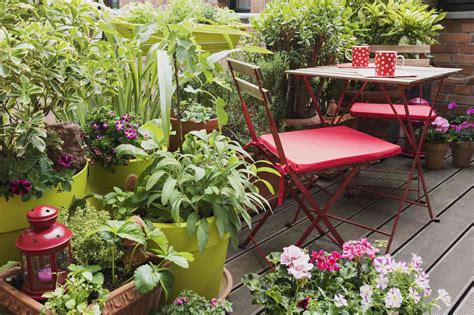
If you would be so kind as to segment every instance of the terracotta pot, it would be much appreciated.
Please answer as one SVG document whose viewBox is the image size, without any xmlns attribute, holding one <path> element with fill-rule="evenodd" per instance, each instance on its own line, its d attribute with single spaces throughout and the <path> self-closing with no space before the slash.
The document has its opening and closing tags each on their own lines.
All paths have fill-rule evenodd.
<svg viewBox="0 0 474 315">
<path fill-rule="evenodd" d="M 452 144 L 452 163 L 454 166 L 461 167 L 468 167 L 471 162 L 472 157 L 474 152 L 474 143 L 470 142 L 457 142 Z"/>
<path fill-rule="evenodd" d="M 219 128 L 217 117 L 204 122 L 195 122 L 191 121 L 181 122 L 182 131 L 183 137 L 187 134 L 192 131 L 207 130 L 205 131 L 210 132 Z M 170 151 L 175 151 L 179 148 L 180 142 L 179 135 L 178 134 L 170 136 Z M 177 132 L 178 128 L 178 119 L 171 117 L 172 130 Z"/>
<path fill-rule="evenodd" d="M 445 143 L 440 144 L 428 143 L 424 143 L 423 149 L 424 147 L 425 157 L 426 167 L 429 169 L 440 169 L 444 167 L 444 159 L 449 148 L 449 144 Z"/>
<path fill-rule="evenodd" d="M 136 290 L 133 282 L 130 282 L 109 293 L 102 314 L 113 315 L 111 314 L 124 315 L 148 315 L 152 309 L 155 309 L 158 305 L 162 290 L 158 285 L 152 292 L 144 295 L 139 294 Z M 6 309 L 14 314 L 31 315 L 40 315 L 43 304 L 42 304 L 31 298 L 23 292 L 18 290 L 9 284 L 5 279 L 21 274 L 21 267 L 14 267 L 0 274 L 0 306 L 4 306 Z M 53 313 L 48 311 L 46 315 L 53 315 Z"/>
</svg>

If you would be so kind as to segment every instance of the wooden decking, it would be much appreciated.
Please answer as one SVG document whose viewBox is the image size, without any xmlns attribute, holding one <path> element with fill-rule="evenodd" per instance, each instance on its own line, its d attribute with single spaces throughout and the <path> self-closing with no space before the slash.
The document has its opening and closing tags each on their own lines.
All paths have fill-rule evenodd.
<svg viewBox="0 0 474 315">
<path fill-rule="evenodd" d="M 445 288 L 451 296 L 453 301 L 452 306 L 448 309 L 435 310 L 434 314 L 452 313 L 457 314 L 474 314 L 474 291 L 472 287 L 474 278 L 474 166 L 460 170 L 450 165 L 448 157 L 445 169 L 434 171 L 426 171 L 425 174 L 435 215 L 440 218 L 441 223 L 430 223 L 427 208 L 407 205 L 402 214 L 391 252 L 398 259 L 409 259 L 411 253 L 416 253 L 424 259 L 424 268 L 430 275 L 433 292 L 440 288 Z M 355 197 L 343 198 L 332 208 L 332 213 L 389 231 L 398 204 L 397 200 L 380 198 L 372 194 L 360 192 Z M 251 244 L 247 248 L 229 249 L 226 266 L 231 271 L 235 283 L 230 299 L 234 304 L 234 314 L 252 314 L 262 311 L 258 306 L 251 304 L 251 297 L 246 287 L 242 286 L 240 280 L 243 275 L 250 272 L 264 273 L 270 270 Z M 292 200 L 288 200 L 276 210 L 256 236 L 264 252 L 281 251 L 282 247 L 294 243 L 310 222 L 303 216 L 290 228 L 284 225 L 293 218 L 297 208 Z M 384 186 L 378 190 L 400 194 L 399 188 L 405 175 L 369 172 L 363 172 L 357 179 L 358 183 Z M 370 233 L 358 227 L 334 221 L 344 239 L 359 239 L 366 235 L 370 240 L 385 239 L 383 235 Z M 332 250 L 337 248 L 327 237 L 318 237 L 317 233 L 313 233 L 307 240 L 305 248 Z M 372 167 L 396 170 L 407 170 L 411 160 L 403 157 L 394 157 Z M 330 192 L 334 192 L 337 187 L 337 181 L 322 181 L 318 183 Z M 329 196 L 319 188 L 313 192 L 319 202 L 324 203 Z M 240 236 L 243 241 L 249 230 L 244 228 Z M 258 221 L 258 215 L 253 219 Z"/>
</svg>

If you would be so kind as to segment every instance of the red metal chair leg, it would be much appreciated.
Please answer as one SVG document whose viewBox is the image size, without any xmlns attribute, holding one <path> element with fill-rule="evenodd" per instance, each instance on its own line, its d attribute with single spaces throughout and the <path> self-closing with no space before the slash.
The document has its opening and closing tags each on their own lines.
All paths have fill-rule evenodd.
<svg viewBox="0 0 474 315">
<path fill-rule="evenodd" d="M 264 215 L 259 221 L 257 225 L 253 228 L 251 232 L 246 239 L 240 246 L 240 247 L 244 247 L 247 246 L 250 241 L 253 240 L 254 237 L 259 230 L 270 216 L 273 213 L 270 211 L 266 211 Z"/>
</svg>

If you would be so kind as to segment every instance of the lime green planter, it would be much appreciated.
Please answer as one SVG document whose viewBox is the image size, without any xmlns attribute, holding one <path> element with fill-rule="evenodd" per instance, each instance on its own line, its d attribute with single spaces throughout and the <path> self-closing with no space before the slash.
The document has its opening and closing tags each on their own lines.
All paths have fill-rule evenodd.
<svg viewBox="0 0 474 315">
<path fill-rule="evenodd" d="M 87 184 L 88 188 L 88 192 L 104 195 L 113 191 L 113 187 L 118 187 L 123 188 L 125 181 L 130 174 L 134 174 L 138 176 L 154 161 L 150 159 L 148 160 L 132 160 L 126 165 L 116 166 L 111 170 L 98 165 L 89 165 L 89 172 Z"/>
<path fill-rule="evenodd" d="M 19 253 L 15 246 L 15 240 L 22 231 L 29 226 L 26 217 L 27 212 L 38 205 L 49 205 L 57 207 L 63 207 L 68 208 L 71 204 L 74 198 L 81 198 L 85 196 L 87 189 L 87 182 L 88 165 L 73 177 L 71 185 L 71 191 L 58 193 L 56 189 L 52 189 L 43 194 L 42 198 L 36 199 L 32 199 L 24 203 L 18 195 L 8 200 L 2 197 L 0 199 L 0 213 L 2 218 L 0 221 L 0 266 L 10 260 L 19 260 Z"/>
<path fill-rule="evenodd" d="M 176 266 L 172 267 L 175 279 L 173 288 L 166 302 L 170 303 L 178 296 L 179 292 L 185 289 L 190 289 L 209 299 L 218 296 L 224 269 L 225 259 L 229 242 L 229 235 L 222 239 L 220 238 L 214 218 L 209 218 L 209 237 L 207 245 L 203 254 L 199 252 L 196 235 L 189 236 L 187 232 L 185 223 L 176 224 L 154 223 L 155 226 L 160 228 L 168 238 L 170 245 L 179 251 L 186 251 L 194 254 L 194 260 L 187 270 Z"/>
<path fill-rule="evenodd" d="M 201 46 L 201 49 L 212 53 L 235 48 L 238 44 L 239 41 L 242 36 L 248 36 L 248 34 L 242 30 L 248 29 L 248 25 L 213 25 L 197 24 L 192 33 L 194 36 L 197 44 Z M 134 36 L 134 30 L 141 26 L 139 24 L 129 23 L 124 21 L 119 18 L 114 18 L 113 23 L 119 33 L 125 38 L 132 39 Z M 151 35 L 149 39 L 144 43 L 142 48 L 145 54 L 152 45 L 161 42 L 163 39 L 163 35 L 160 31 Z"/>
</svg>

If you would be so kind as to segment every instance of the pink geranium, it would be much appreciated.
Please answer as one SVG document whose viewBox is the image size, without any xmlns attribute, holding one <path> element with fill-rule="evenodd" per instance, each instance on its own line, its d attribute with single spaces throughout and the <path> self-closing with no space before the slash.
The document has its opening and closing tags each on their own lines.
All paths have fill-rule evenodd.
<svg viewBox="0 0 474 315">
<path fill-rule="evenodd" d="M 432 125 L 438 132 L 445 133 L 449 130 L 450 125 L 447 119 L 439 116 L 432 122 Z"/>
<path fill-rule="evenodd" d="M 378 249 L 372 246 L 370 242 L 369 243 L 365 237 L 359 241 L 348 241 L 343 244 L 343 250 L 342 257 L 351 260 L 357 257 L 367 256 L 371 258 L 375 258 L 376 254 L 380 251 Z"/>
<path fill-rule="evenodd" d="M 285 247 L 282 254 L 280 258 L 280 264 L 287 266 L 288 274 L 293 276 L 296 279 L 312 278 L 310 272 L 314 266 L 314 265 L 310 263 L 310 258 L 308 254 L 303 250 L 297 246 L 291 245 L 292 246 Z"/>
</svg>

